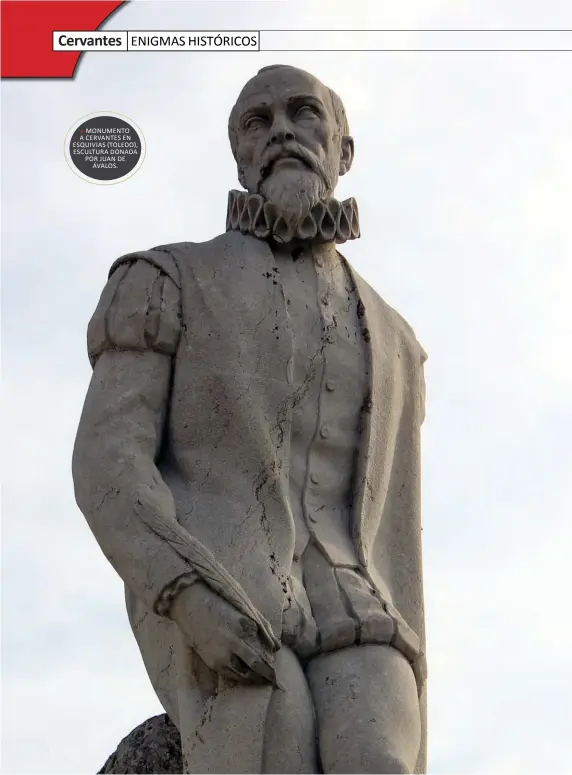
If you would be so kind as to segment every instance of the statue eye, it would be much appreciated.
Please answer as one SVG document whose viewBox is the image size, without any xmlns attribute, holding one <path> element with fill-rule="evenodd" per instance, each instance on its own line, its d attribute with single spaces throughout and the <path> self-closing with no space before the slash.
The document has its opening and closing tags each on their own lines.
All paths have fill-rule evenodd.
<svg viewBox="0 0 572 775">
<path fill-rule="evenodd" d="M 314 118 L 318 115 L 317 111 L 313 106 L 309 105 L 303 105 L 297 110 L 296 114 L 296 118 L 304 119 L 307 118 Z"/>
<path fill-rule="evenodd" d="M 246 130 L 249 131 L 257 129 L 264 125 L 265 121 L 264 117 L 255 115 L 247 119 L 244 125 Z"/>
</svg>

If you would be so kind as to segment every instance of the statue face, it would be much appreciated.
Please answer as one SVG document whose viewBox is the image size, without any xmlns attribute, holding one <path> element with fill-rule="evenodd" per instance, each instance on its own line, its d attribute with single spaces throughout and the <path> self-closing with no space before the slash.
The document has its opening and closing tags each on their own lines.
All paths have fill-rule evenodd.
<svg viewBox="0 0 572 775">
<path fill-rule="evenodd" d="M 237 105 L 237 140 L 236 155 L 240 182 L 250 193 L 262 193 L 266 198 L 276 201 L 284 189 L 298 186 L 309 191 L 310 199 L 325 198 L 332 195 L 339 176 L 349 169 L 353 152 L 353 140 L 349 137 L 341 137 L 334 113 L 329 90 L 310 74 L 288 67 L 281 67 L 258 74 L 248 82 L 241 93 Z"/>
</svg>

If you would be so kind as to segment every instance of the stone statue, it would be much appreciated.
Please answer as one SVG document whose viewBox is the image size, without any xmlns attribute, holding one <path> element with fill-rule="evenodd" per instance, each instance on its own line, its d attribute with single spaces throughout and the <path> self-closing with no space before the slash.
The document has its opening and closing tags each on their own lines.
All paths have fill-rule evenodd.
<svg viewBox="0 0 572 775">
<path fill-rule="evenodd" d="M 336 182 L 352 167 L 354 145 L 341 99 L 310 74 L 290 66 L 265 67 L 244 86 L 229 116 L 229 137 L 243 191 L 230 191 L 225 234 L 203 243 L 183 242 L 128 254 L 115 261 L 87 332 L 93 374 L 76 439 L 73 462 L 76 499 L 105 555 L 124 582 L 129 619 L 150 679 L 163 707 L 180 732 L 185 773 L 422 773 L 426 765 L 426 671 L 421 556 L 419 436 L 424 413 L 423 351 L 409 325 L 377 295 L 338 252 L 335 245 L 360 236 L 356 201 L 333 199 Z"/>
</svg>

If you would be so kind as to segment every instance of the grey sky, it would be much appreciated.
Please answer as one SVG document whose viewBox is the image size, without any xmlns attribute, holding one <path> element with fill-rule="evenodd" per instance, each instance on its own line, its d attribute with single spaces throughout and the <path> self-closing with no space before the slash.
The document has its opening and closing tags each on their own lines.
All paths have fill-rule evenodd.
<svg viewBox="0 0 572 775">
<path fill-rule="evenodd" d="M 226 134 L 227 115 L 243 83 L 263 65 L 284 61 L 311 71 L 341 94 L 357 146 L 354 168 L 338 187 L 338 195 L 357 197 L 363 237 L 342 250 L 361 275 L 411 322 L 427 353 L 427 419 L 424 429 L 424 540 L 429 666 L 429 772 L 529 774 L 572 771 L 572 673 L 569 569 L 572 546 L 569 485 L 572 435 L 571 295 L 572 283 L 572 105 L 570 94 L 571 53 L 301 53 L 188 53 L 86 54 L 74 82 L 8 82 L 3 85 L 2 215 L 5 436 L 3 519 L 3 771 L 16 773 L 95 772 L 128 730 L 162 709 L 150 686 L 124 613 L 121 581 L 104 559 L 74 502 L 70 470 L 72 445 L 90 375 L 84 333 L 113 260 L 120 254 L 168 242 L 207 239 L 224 230 L 227 190 L 238 185 Z M 108 29 L 512 28 L 572 28 L 569 2 L 414 0 L 399 3 L 315 2 L 221 2 L 135 2 L 116 13 Z M 134 178 L 115 186 L 92 186 L 71 173 L 63 154 L 64 135 L 77 119 L 101 109 L 123 113 L 142 127 L 148 157 Z"/>
</svg>

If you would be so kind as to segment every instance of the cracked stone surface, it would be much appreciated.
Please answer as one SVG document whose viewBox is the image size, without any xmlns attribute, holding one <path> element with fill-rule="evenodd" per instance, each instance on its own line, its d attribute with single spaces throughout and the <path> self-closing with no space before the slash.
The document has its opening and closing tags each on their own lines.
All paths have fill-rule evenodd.
<svg viewBox="0 0 572 775">
<path fill-rule="evenodd" d="M 180 734 L 166 713 L 153 717 L 140 724 L 121 740 L 116 750 L 109 757 L 97 774 L 142 773 L 153 773 L 159 775 L 165 773 L 183 773 Z"/>
<path fill-rule="evenodd" d="M 337 178 L 350 170 L 355 149 L 343 107 L 337 95 L 305 71 L 278 65 L 261 70 L 243 89 L 229 118 L 229 138 L 244 192 L 230 192 L 227 231 L 205 242 L 177 242 L 127 254 L 115 260 L 88 329 L 88 350 L 93 374 L 77 434 L 72 465 L 76 500 L 103 552 L 124 583 L 128 618 L 148 675 L 166 715 L 150 718 L 124 738 L 100 772 L 361 772 L 425 772 L 426 762 L 426 667 L 421 548 L 420 431 L 425 411 L 424 352 L 411 328 L 348 263 L 336 245 L 360 236 L 356 201 L 334 199 Z"/>
</svg>

